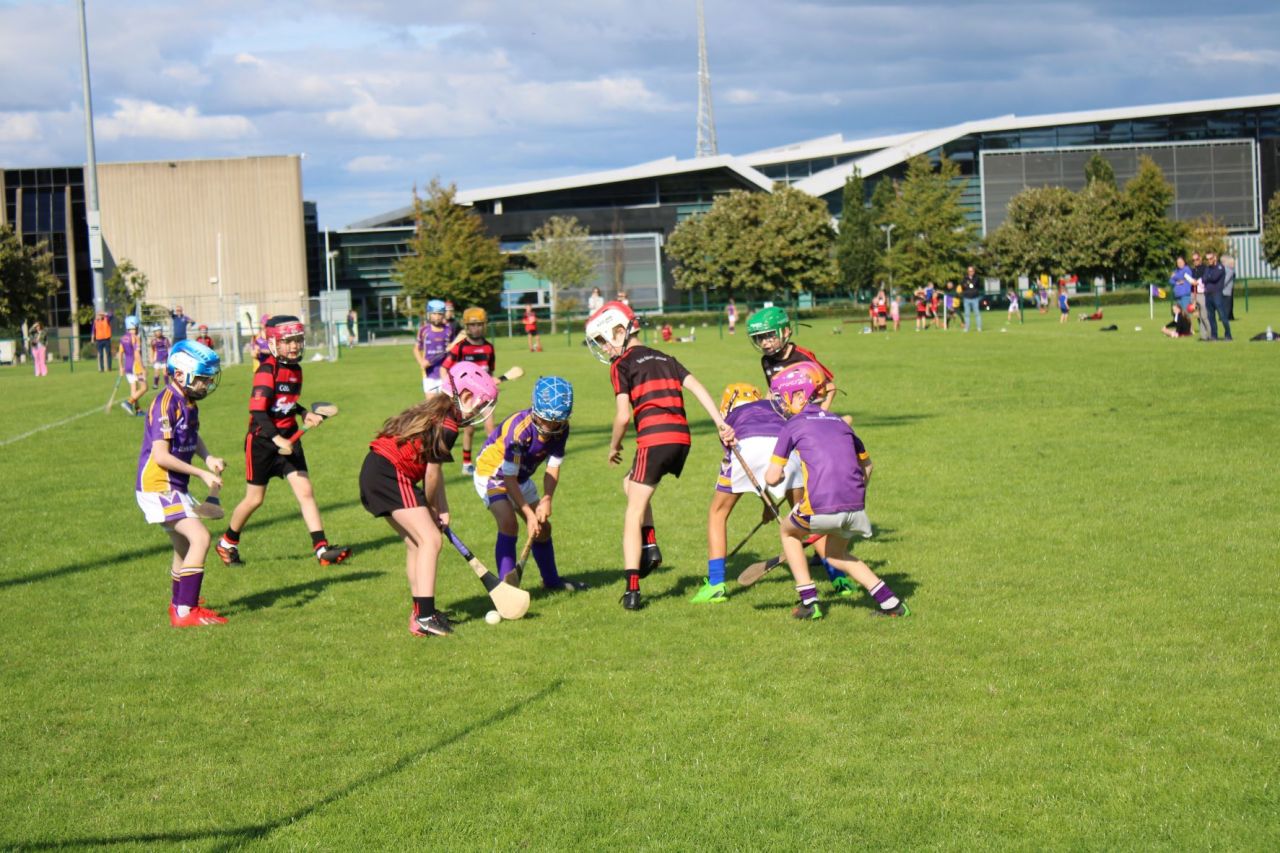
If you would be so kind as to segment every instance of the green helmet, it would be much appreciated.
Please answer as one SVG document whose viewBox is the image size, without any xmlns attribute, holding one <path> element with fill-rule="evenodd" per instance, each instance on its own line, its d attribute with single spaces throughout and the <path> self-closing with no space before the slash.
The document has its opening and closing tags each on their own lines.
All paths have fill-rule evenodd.
<svg viewBox="0 0 1280 853">
<path fill-rule="evenodd" d="M 767 355 L 774 353 L 784 345 L 790 334 L 790 322 L 785 309 L 774 306 L 761 309 L 751 314 L 747 324 L 748 335 L 754 345 Z M 763 341 L 769 341 L 770 345 L 765 345 Z"/>
</svg>

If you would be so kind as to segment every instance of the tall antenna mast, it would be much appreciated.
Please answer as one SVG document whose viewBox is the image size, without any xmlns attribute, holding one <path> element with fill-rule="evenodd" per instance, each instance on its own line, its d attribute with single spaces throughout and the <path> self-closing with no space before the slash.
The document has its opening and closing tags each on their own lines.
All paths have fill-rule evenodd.
<svg viewBox="0 0 1280 853">
<path fill-rule="evenodd" d="M 699 71 L 698 75 L 699 89 L 697 126 L 696 157 L 716 156 L 718 151 L 712 103 L 711 86 L 707 53 L 705 20 L 703 0 L 696 0 L 699 54 Z"/>
</svg>

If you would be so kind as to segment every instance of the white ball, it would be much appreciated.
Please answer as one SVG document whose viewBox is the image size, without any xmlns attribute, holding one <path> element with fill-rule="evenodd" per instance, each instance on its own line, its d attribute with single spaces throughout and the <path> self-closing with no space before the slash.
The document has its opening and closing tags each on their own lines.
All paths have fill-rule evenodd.
<svg viewBox="0 0 1280 853">
<path fill-rule="evenodd" d="M 1140 326 L 1135 326 L 1135 331 L 1138 332 L 1142 331 L 1142 327 Z"/>
<path fill-rule="evenodd" d="M 495 610 L 491 610 L 486 613 L 485 618 L 486 624 L 495 625 L 502 621 L 501 615 Z"/>
</svg>

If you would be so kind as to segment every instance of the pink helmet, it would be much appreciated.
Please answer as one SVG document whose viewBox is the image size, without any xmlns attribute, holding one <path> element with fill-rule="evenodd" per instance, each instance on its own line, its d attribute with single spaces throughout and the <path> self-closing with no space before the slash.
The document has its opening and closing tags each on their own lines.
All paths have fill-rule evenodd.
<svg viewBox="0 0 1280 853">
<path fill-rule="evenodd" d="M 484 366 L 469 362 L 460 362 L 451 366 L 442 376 L 441 391 L 453 397 L 460 411 L 462 426 L 482 422 L 495 408 L 498 395 L 497 383 Z M 460 394 L 465 391 L 471 394 L 471 412 L 461 411 Z"/>
<path fill-rule="evenodd" d="M 815 363 L 806 361 L 790 366 L 774 376 L 770 383 L 771 398 L 774 408 L 785 417 L 797 414 L 817 396 L 825 384 L 825 376 L 821 368 Z"/>
</svg>

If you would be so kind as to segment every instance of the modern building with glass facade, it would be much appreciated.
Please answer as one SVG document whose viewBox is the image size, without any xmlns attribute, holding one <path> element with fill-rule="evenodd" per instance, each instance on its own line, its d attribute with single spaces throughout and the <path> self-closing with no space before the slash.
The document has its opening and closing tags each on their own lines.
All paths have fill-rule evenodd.
<svg viewBox="0 0 1280 853">
<path fill-rule="evenodd" d="M 728 155 L 690 160 L 668 159 L 612 171 L 459 192 L 458 201 L 472 206 L 508 252 L 518 255 L 532 231 L 552 215 L 573 216 L 590 229 L 599 259 L 593 285 L 609 295 L 623 282 L 633 305 L 653 310 L 697 301 L 674 290 L 663 245 L 681 219 L 708 208 L 717 196 L 736 189 L 769 193 L 778 181 L 825 200 L 835 218 L 840 217 L 843 186 L 856 167 L 865 179 L 868 198 L 879 180 L 902 178 L 912 156 L 947 157 L 958 164 L 967 214 L 984 235 L 1003 221 L 1009 200 L 1023 188 L 1054 185 L 1076 188 L 1084 186 L 1083 164 L 1096 152 L 1111 163 L 1121 184 L 1134 173 L 1140 156 L 1149 156 L 1159 164 L 1176 191 L 1170 215 L 1184 221 L 1208 212 L 1227 224 L 1242 276 L 1280 276 L 1262 261 L 1259 242 L 1264 205 L 1280 185 L 1280 94 L 1022 117 L 1012 115 L 909 133 L 855 140 L 835 135 L 737 156 Z M 356 281 L 370 282 L 381 301 L 393 298 L 395 287 L 381 262 L 396 255 L 412 233 L 411 208 L 404 208 L 331 234 L 345 256 L 340 287 Z M 508 274 L 508 299 L 545 305 L 547 295 L 527 272 L 517 269 Z M 619 262 L 620 237 L 629 245 Z"/>
</svg>

